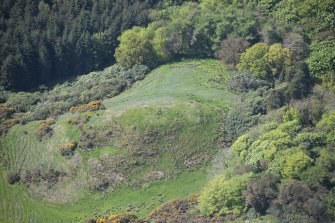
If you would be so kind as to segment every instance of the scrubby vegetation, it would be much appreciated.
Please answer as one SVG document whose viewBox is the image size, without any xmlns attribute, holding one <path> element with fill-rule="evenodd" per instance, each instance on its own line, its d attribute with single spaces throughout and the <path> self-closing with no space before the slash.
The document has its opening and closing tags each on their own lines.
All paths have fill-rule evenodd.
<svg viewBox="0 0 335 223">
<path fill-rule="evenodd" d="M 48 91 L 31 93 L 25 92 L 15 93 L 7 91 L 2 92 L 3 107 L 2 107 L 4 115 L 12 115 L 15 110 L 24 122 L 35 120 L 41 120 L 50 117 L 56 117 L 70 110 L 72 112 L 81 112 L 102 109 L 101 99 L 109 98 L 117 95 L 129 87 L 135 82 L 144 78 L 148 72 L 147 67 L 142 65 L 135 66 L 130 69 L 125 69 L 118 65 L 114 65 L 99 72 L 93 72 L 87 75 L 80 76 L 72 82 L 68 82 L 55 86 L 52 90 Z"/>
</svg>

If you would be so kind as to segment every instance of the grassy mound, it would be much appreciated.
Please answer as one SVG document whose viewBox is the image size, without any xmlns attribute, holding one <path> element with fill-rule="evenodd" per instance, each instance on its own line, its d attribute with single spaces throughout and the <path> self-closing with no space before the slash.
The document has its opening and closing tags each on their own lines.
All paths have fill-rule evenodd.
<svg viewBox="0 0 335 223">
<path fill-rule="evenodd" d="M 0 196 L 4 199 L 0 204 L 0 222 L 9 222 L 16 218 L 25 223 L 30 219 L 36 222 L 45 221 L 52 222 L 67 221 L 82 222 L 84 219 L 111 211 L 133 211 L 141 216 L 145 215 L 153 208 L 166 200 L 188 196 L 191 193 L 197 193 L 206 180 L 204 169 L 211 158 L 218 150 L 219 124 L 223 110 L 231 103 L 233 96 L 226 88 L 228 74 L 223 65 L 214 60 L 196 60 L 164 65 L 150 73 L 144 80 L 138 82 L 130 89 L 118 96 L 103 101 L 104 110 L 81 113 L 68 113 L 61 116 L 55 123 L 51 122 L 47 128 L 49 133 L 36 138 L 36 133 L 40 131 L 41 124 L 35 121 L 13 127 L 1 141 L 3 168 L 0 183 Z M 21 183 L 9 187 L 5 181 L 6 173 L 18 173 L 21 177 Z"/>
</svg>

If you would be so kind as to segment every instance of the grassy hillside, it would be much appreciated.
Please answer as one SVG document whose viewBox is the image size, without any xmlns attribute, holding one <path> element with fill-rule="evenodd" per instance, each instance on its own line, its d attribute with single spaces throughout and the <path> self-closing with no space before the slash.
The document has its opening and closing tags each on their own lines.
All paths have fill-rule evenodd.
<svg viewBox="0 0 335 223">
<path fill-rule="evenodd" d="M 219 135 L 218 129 L 223 110 L 232 102 L 233 96 L 226 88 L 226 82 L 229 76 L 224 66 L 215 60 L 197 60 L 163 65 L 152 72 L 142 81 L 138 82 L 129 90 L 116 97 L 102 101 L 106 109 L 87 113 L 66 113 L 50 124 L 52 134 L 45 136 L 40 140 L 36 136 L 41 124 L 35 121 L 13 127 L 1 141 L 2 158 L 4 169 L 1 174 L 0 187 L 1 207 L 0 222 L 31 222 L 82 222 L 86 219 L 112 211 L 132 211 L 142 217 L 159 204 L 168 200 L 187 196 L 193 193 L 197 193 L 207 180 L 204 168 L 219 149 L 218 139 Z M 21 177 L 21 183 L 10 187 L 6 182 L 6 175 L 11 172 L 18 172 Z M 79 144 L 71 156 L 62 156 L 59 150 L 74 141 Z"/>
</svg>

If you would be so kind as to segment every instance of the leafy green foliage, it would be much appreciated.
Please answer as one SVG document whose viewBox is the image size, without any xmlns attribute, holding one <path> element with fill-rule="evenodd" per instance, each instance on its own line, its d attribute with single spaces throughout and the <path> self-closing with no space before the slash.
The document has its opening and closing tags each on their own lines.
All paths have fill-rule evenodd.
<svg viewBox="0 0 335 223">
<path fill-rule="evenodd" d="M 242 52 L 240 62 L 237 66 L 239 70 L 250 70 L 251 73 L 256 76 L 264 79 L 268 78 L 270 71 L 267 65 L 267 61 L 266 56 L 269 50 L 269 46 L 263 43 L 258 43 L 249 48 L 243 53 Z"/>
<path fill-rule="evenodd" d="M 284 68 L 292 63 L 291 56 L 292 58 L 291 52 L 288 48 L 284 48 L 279 44 L 274 44 L 270 46 L 263 43 L 257 43 L 251 47 L 246 50 L 243 54 L 242 52 L 240 62 L 237 66 L 239 70 L 248 70 L 254 75 L 260 78 L 265 79 L 270 79 L 278 78 L 279 74 Z"/>
<path fill-rule="evenodd" d="M 291 150 L 286 150 L 282 152 L 278 153 L 271 164 L 269 164 L 269 171 L 272 172 L 276 172 L 280 174 L 284 178 L 292 178 L 299 179 L 304 170 L 306 170 L 312 163 L 312 159 L 302 151 L 298 149 L 292 148 L 289 149 Z"/>
<path fill-rule="evenodd" d="M 153 50 L 153 45 L 152 47 L 151 41 L 153 33 L 151 30 L 139 27 L 134 27 L 131 29 L 126 31 L 119 37 L 120 45 L 116 50 L 115 57 L 118 63 L 125 68 L 129 68 L 135 65 L 145 64 L 150 67 L 154 67 L 155 65 L 156 56 Z"/>
<path fill-rule="evenodd" d="M 223 176 L 219 176 L 209 182 L 204 188 L 201 194 L 199 199 L 200 209 L 203 214 L 210 215 L 215 215 L 240 214 L 245 211 L 244 201 L 243 197 L 243 193 L 246 189 L 248 180 L 251 176 L 249 172 L 248 174 L 241 175 L 228 179 Z"/>
<path fill-rule="evenodd" d="M 307 60 L 311 74 L 314 77 L 322 80 L 324 85 L 327 87 L 333 87 L 335 83 L 335 40 L 331 40 L 327 41 L 315 42 L 311 44 L 311 51 L 310 55 Z"/>
<path fill-rule="evenodd" d="M 251 138 L 249 134 L 245 134 L 245 135 L 240 136 L 234 143 L 232 146 L 232 150 L 238 153 L 240 153 L 245 150 L 249 147 L 252 141 Z"/>
<path fill-rule="evenodd" d="M 335 139 L 334 135 L 335 131 L 335 112 L 330 112 L 332 113 L 327 113 L 323 115 L 321 120 L 317 123 L 317 128 L 322 131 L 326 134 L 326 138 L 327 142 L 333 145 L 335 144 Z"/>
<path fill-rule="evenodd" d="M 334 35 L 334 9 L 335 5 L 333 0 L 318 1 L 302 0 L 304 1 L 294 0 L 283 0 L 278 2 L 275 6 L 272 14 L 277 20 L 301 27 L 310 39 L 322 39 L 330 37 Z"/>
</svg>

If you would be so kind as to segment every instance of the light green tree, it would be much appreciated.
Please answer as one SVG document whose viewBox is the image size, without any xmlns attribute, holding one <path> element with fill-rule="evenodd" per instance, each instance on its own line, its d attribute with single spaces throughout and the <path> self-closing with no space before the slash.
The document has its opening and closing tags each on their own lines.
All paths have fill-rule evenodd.
<svg viewBox="0 0 335 223">
<path fill-rule="evenodd" d="M 291 178 L 300 179 L 301 176 L 304 170 L 308 168 L 312 163 L 312 159 L 301 150 L 302 149 L 296 148 L 291 148 L 286 150 L 285 150 L 277 154 L 276 158 L 269 164 L 269 168 L 268 171 L 271 172 L 275 172 L 280 173 L 283 178 Z"/>
<path fill-rule="evenodd" d="M 264 43 L 258 43 L 247 49 L 244 53 L 241 54 L 240 62 L 237 67 L 241 71 L 246 70 L 250 71 L 254 75 L 263 79 L 272 79 L 276 78 L 283 69 L 287 66 L 292 65 L 292 52 L 288 48 L 284 48 L 279 44 L 274 44 L 269 46 Z"/>
<path fill-rule="evenodd" d="M 228 179 L 223 176 L 219 176 L 210 181 L 204 188 L 200 196 L 199 201 L 200 208 L 201 212 L 205 215 L 212 215 L 235 214 L 239 214 L 245 211 L 246 209 L 244 202 L 243 191 L 246 191 L 247 183 L 252 174 L 248 172 L 247 174 L 241 175 Z"/>
<path fill-rule="evenodd" d="M 261 78 L 265 79 L 269 77 L 270 71 L 268 64 L 267 58 L 266 56 L 269 50 L 269 46 L 267 44 L 263 43 L 258 43 L 247 49 L 244 53 L 241 54 L 240 62 L 237 66 L 238 70 L 242 71 L 243 70 L 248 70 L 254 75 Z"/>
<path fill-rule="evenodd" d="M 154 67 L 157 63 L 156 55 L 151 42 L 154 34 L 152 30 L 147 28 L 139 27 L 133 27 L 133 28 L 124 32 L 118 39 L 120 43 L 119 47 L 116 49 L 115 56 L 117 62 L 122 66 L 126 68 L 129 68 L 136 64 L 141 64 L 146 65 L 149 67 Z"/>
</svg>

